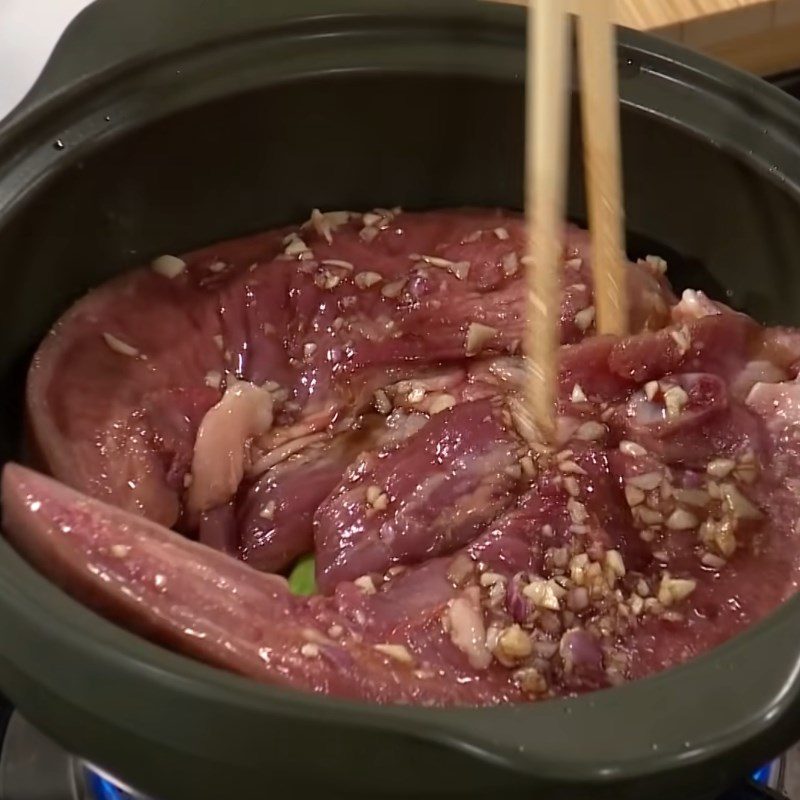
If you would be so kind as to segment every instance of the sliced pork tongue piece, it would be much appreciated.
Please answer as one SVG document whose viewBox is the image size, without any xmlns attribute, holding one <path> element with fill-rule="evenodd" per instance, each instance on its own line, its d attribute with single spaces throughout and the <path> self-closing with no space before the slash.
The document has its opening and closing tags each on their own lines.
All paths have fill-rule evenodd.
<svg viewBox="0 0 800 800">
<path fill-rule="evenodd" d="M 313 518 L 317 509 L 339 483 L 345 470 L 359 451 L 370 448 L 385 434 L 382 417 L 379 424 L 369 424 L 333 435 L 321 434 L 304 447 L 268 469 L 243 491 L 240 497 L 238 515 L 241 557 L 255 568 L 271 572 L 278 572 L 288 567 L 299 557 L 313 550 Z"/>
<path fill-rule="evenodd" d="M 487 400 L 461 404 L 433 416 L 423 428 L 400 445 L 364 455 L 351 466 L 343 482 L 319 508 L 315 517 L 315 546 L 318 580 L 322 590 L 329 591 L 341 580 L 351 580 L 370 573 L 382 573 L 391 566 L 414 564 L 429 558 L 450 553 L 471 541 L 501 511 L 514 500 L 514 489 L 521 475 L 519 462 L 522 440 L 502 425 L 499 411 Z"/>
<path fill-rule="evenodd" d="M 741 547 L 775 538 L 758 558 L 735 556 L 715 581 L 702 582 L 696 531 L 702 513 L 693 509 L 701 476 L 681 463 L 672 468 L 672 493 L 655 498 L 667 473 L 664 453 L 647 453 L 639 445 L 616 446 L 632 417 L 625 412 L 620 430 L 614 417 L 645 377 L 674 383 L 687 394 L 688 425 L 658 423 L 652 436 L 668 441 L 696 425 L 695 435 L 713 449 L 719 445 L 702 433 L 707 420 L 737 411 L 754 417 L 738 399 L 718 397 L 720 375 L 730 381 L 754 353 L 762 357 L 766 333 L 735 316 L 722 314 L 688 323 L 677 338 L 658 333 L 622 342 L 600 338 L 562 349 L 561 406 L 577 415 L 562 452 L 547 455 L 532 488 L 463 550 L 392 575 L 338 583 L 333 594 L 304 600 L 290 597 L 282 579 L 265 576 L 141 518 L 81 496 L 49 479 L 14 465 L 6 469 L 3 488 L 6 527 L 13 542 L 43 572 L 93 608 L 177 650 L 261 680 L 382 702 L 465 703 L 485 704 L 595 688 L 622 677 L 618 664 L 627 663 L 635 676 L 682 661 L 763 615 L 785 596 L 794 565 L 774 557 L 796 520 L 797 501 L 788 488 L 765 482 L 724 491 L 735 513 L 743 514 Z M 551 608 L 552 574 L 566 578 L 571 553 L 602 569 L 609 583 L 609 612 L 618 607 L 616 592 L 630 605 L 637 570 L 648 570 L 649 591 L 662 596 L 664 567 L 690 578 L 701 612 L 683 629 L 672 620 L 646 621 L 640 630 L 619 629 L 620 641 L 590 630 L 607 618 L 606 608 L 582 605 L 593 600 L 579 585 L 563 589 L 586 629 L 570 628 Z M 482 453 L 481 442 L 504 443 L 505 427 L 481 439 L 497 420 L 490 400 L 462 403 L 435 416 L 409 440 L 434 433 L 433 450 L 464 427 L 466 454 Z M 626 511 L 630 504 L 673 520 L 678 532 L 655 531 L 643 515 L 635 529 Z M 637 348 L 666 371 L 633 378 L 628 367 L 631 352 Z M 765 564 L 771 577 L 769 592 L 748 596 Z M 769 511 L 774 530 L 761 530 L 753 500 Z M 488 367 L 489 376 L 517 374 L 505 360 Z M 770 446 L 785 439 L 791 423 L 770 428 Z M 770 415 L 757 392 L 749 403 L 756 412 Z M 446 419 L 473 412 L 478 419 L 463 419 L 449 431 Z M 699 387 L 697 414 L 688 406 L 689 394 Z M 659 537 L 650 548 L 638 536 L 639 530 Z M 537 622 L 531 623 L 532 603 L 544 603 Z M 622 487 L 630 482 L 642 497 L 622 495 Z M 726 611 L 729 597 L 749 612 Z M 584 388 L 577 396 L 569 384 L 579 376 Z M 734 455 L 738 428 L 727 436 Z M 793 361 L 793 353 L 781 352 L 780 364 Z M 770 466 L 770 448 L 758 458 Z M 697 369 L 712 377 L 697 382 Z M 784 415 L 795 409 L 792 397 Z M 685 588 L 682 576 L 675 591 Z"/>
<path fill-rule="evenodd" d="M 180 516 L 181 483 L 199 421 L 216 399 L 203 380 L 208 371 L 221 369 L 222 355 L 212 340 L 217 330 L 215 305 L 179 277 L 171 281 L 148 270 L 123 276 L 90 293 L 62 317 L 38 349 L 29 374 L 27 394 L 28 415 L 36 448 L 50 472 L 85 492 L 168 525 L 173 525 Z M 164 402 L 174 401 L 174 414 L 166 413 Z"/>
<path fill-rule="evenodd" d="M 192 412 L 183 426 L 150 409 L 166 394 L 216 390 L 226 371 L 259 386 L 266 383 L 285 396 L 275 406 L 276 425 L 289 428 L 315 417 L 314 426 L 329 424 L 350 400 L 349 385 L 359 371 L 400 365 L 421 367 L 451 356 L 471 355 L 465 348 L 510 350 L 521 336 L 523 223 L 519 216 L 493 211 L 469 211 L 404 214 L 388 210 L 369 215 L 317 215 L 306 225 L 215 245 L 177 259 L 159 259 L 149 268 L 126 274 L 87 294 L 56 325 L 37 353 L 30 375 L 28 403 L 34 437 L 50 472 L 84 492 L 171 526 L 180 517 L 187 445 L 193 444 L 198 425 Z M 585 234 L 571 228 L 566 237 L 571 266 L 565 268 L 565 335 L 570 341 L 591 331 L 588 247 Z M 669 289 L 650 264 L 631 267 L 637 298 L 662 310 L 672 302 Z M 469 323 L 483 320 L 496 334 L 478 328 L 469 337 Z M 219 397 L 203 397 L 206 411 Z"/>
<path fill-rule="evenodd" d="M 448 272 L 446 267 L 434 268 L 428 262 L 420 261 L 415 266 L 408 281 L 399 296 L 400 303 L 392 317 L 392 335 L 381 340 L 371 337 L 353 342 L 350 349 L 350 370 L 366 364 L 461 359 L 479 353 L 513 353 L 518 351 L 524 332 L 524 297 L 521 266 L 512 279 L 501 279 L 488 286 L 470 271 L 463 279 Z M 595 332 L 590 254 L 584 233 L 570 227 L 567 238 L 567 252 L 572 254 L 562 274 L 562 295 L 559 322 L 561 342 L 576 343 Z M 647 263 L 629 264 L 628 278 L 631 301 L 631 331 L 659 329 L 669 322 L 669 308 L 675 300 L 661 274 Z M 448 257 L 439 261 L 452 264 L 469 263 L 470 251 L 447 249 Z"/>
<path fill-rule="evenodd" d="M 490 704 L 520 699 L 520 692 L 501 666 L 476 671 L 443 631 L 438 617 L 455 592 L 446 575 L 447 562 L 434 562 L 388 591 L 370 595 L 342 590 L 335 598 L 293 598 L 283 578 L 267 575 L 136 515 L 87 497 L 47 477 L 10 463 L 2 477 L 3 526 L 13 545 L 44 574 L 70 594 L 104 616 L 166 646 L 209 663 L 265 682 L 383 703 L 418 703 L 430 705 Z"/>
<path fill-rule="evenodd" d="M 623 438 L 641 443 L 665 464 L 703 469 L 712 458 L 760 457 L 766 444 L 761 421 L 729 396 L 726 384 L 745 369 L 754 350 L 762 349 L 763 330 L 747 317 L 714 308 L 714 313 L 690 319 L 689 323 L 621 340 L 602 336 L 562 347 L 560 363 L 561 418 L 564 446 L 585 448 L 586 440 L 603 439 L 613 447 Z M 391 566 L 412 564 L 454 550 L 471 541 L 507 506 L 522 488 L 510 476 L 527 446 L 513 433 L 494 454 L 502 452 L 502 457 L 491 469 L 486 461 L 488 443 L 497 445 L 500 426 L 495 416 L 477 410 L 491 407 L 489 401 L 460 405 L 439 415 L 400 448 L 363 456 L 354 464 L 345 480 L 319 508 L 316 517 L 316 547 L 319 584 L 327 592 L 341 579 L 352 580 L 363 574 L 382 573 Z M 617 530 L 615 543 L 634 564 L 642 562 L 642 548 L 636 531 L 614 511 L 626 507 L 614 469 L 600 469 L 591 502 L 602 506 L 598 517 L 602 529 Z M 474 553 L 493 553 L 510 561 L 535 563 L 535 551 L 542 546 L 537 534 L 545 521 L 540 519 L 533 538 L 515 545 L 514 525 L 506 521 L 476 543 Z M 515 389 L 524 376 L 512 359 L 496 359 L 485 370 L 508 390 Z M 489 492 L 486 501 L 466 504 L 481 513 L 461 527 L 457 514 L 441 515 L 441 508 L 457 509 L 461 501 L 472 496 L 473 484 Z M 566 511 L 566 497 L 560 488 L 553 516 Z M 577 464 L 576 471 L 596 473 L 596 461 L 606 459 L 600 453 L 587 468 Z M 463 460 L 469 459 L 471 485 L 463 485 Z M 508 518 L 529 517 L 524 501 Z M 535 502 L 547 507 L 547 494 L 538 487 Z M 451 437 L 466 448 L 463 453 L 449 444 Z M 450 458 L 441 461 L 440 454 L 446 451 Z"/>
</svg>

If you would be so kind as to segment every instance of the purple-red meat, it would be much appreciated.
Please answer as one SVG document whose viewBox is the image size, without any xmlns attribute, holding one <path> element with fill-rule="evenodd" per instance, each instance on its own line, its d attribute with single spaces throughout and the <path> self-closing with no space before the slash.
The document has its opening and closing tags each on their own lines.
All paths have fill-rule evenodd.
<svg viewBox="0 0 800 800">
<path fill-rule="evenodd" d="M 36 446 L 51 474 L 80 490 L 167 525 L 198 528 L 198 519 L 182 519 L 192 449 L 200 418 L 218 400 L 227 375 L 270 387 L 276 396 L 276 426 L 265 446 L 329 428 L 330 424 L 372 400 L 373 390 L 426 366 L 465 356 L 470 323 L 496 326 L 497 335 L 481 344 L 481 352 L 512 352 L 519 348 L 523 307 L 522 256 L 525 234 L 520 217 L 491 210 L 405 214 L 386 211 L 377 222 L 357 214 L 344 224 L 336 218 L 212 246 L 185 257 L 186 268 L 175 274 L 144 269 L 125 275 L 88 294 L 58 322 L 37 353 L 29 378 L 28 409 Z M 573 341 L 592 331 L 590 261 L 586 234 L 571 228 L 566 239 L 562 327 L 565 341 Z M 270 534 L 247 524 L 232 533 L 243 556 L 274 569 L 285 566 L 311 537 L 307 525 L 273 548 Z M 649 264 L 631 267 L 635 326 L 659 325 L 672 298 L 662 277 Z M 321 494 L 320 478 L 314 478 L 320 490 L 298 497 L 298 515 L 310 520 L 307 496 Z M 338 466 L 343 473 L 351 459 L 343 454 Z M 260 557 L 260 542 L 274 554 Z M 576 329 L 575 316 L 587 308 L 580 325 Z M 282 562 L 274 556 L 281 549 L 287 556 Z"/>
<path fill-rule="evenodd" d="M 332 590 L 341 580 L 351 580 L 373 572 L 382 573 L 394 565 L 411 565 L 455 550 L 471 541 L 495 516 L 513 501 L 513 491 L 518 483 L 511 468 L 518 466 L 519 438 L 505 428 L 488 400 L 460 404 L 434 416 L 420 431 L 398 445 L 365 455 L 352 464 L 338 488 L 318 508 L 315 519 L 318 584 L 325 590 Z"/>
<path fill-rule="evenodd" d="M 11 464 L 3 475 L 4 526 L 11 541 L 42 572 L 96 611 L 180 652 L 262 681 L 384 703 L 488 705 L 572 694 L 621 683 L 687 660 L 761 618 L 793 592 L 797 583 L 800 456 L 796 433 L 800 420 L 800 335 L 789 329 L 767 329 L 694 291 L 676 303 L 657 258 L 630 265 L 631 337 L 596 337 L 587 234 L 570 228 L 565 243 L 556 442 L 543 442 L 523 404 L 526 373 L 522 357 L 524 229 L 520 217 L 492 210 L 411 214 L 381 209 L 368 214 L 314 214 L 306 224 L 208 248 L 121 277 L 87 295 L 58 322 L 35 356 L 28 387 L 28 411 L 38 456 L 57 481 Z M 321 595 L 297 599 L 277 573 L 313 550 Z"/>
<path fill-rule="evenodd" d="M 436 621 L 436 615 L 455 593 L 446 575 L 446 562 L 433 562 L 381 594 L 304 599 L 291 596 L 284 578 L 264 574 L 141 517 L 87 497 L 51 479 L 13 464 L 4 470 L 2 486 L 5 530 L 15 546 L 51 579 L 86 604 L 155 641 L 219 667 L 273 683 L 379 702 L 412 702 L 438 705 L 465 702 L 498 702 L 520 698 L 520 692 L 497 667 L 478 684 L 475 671 L 452 656 L 454 648 Z"/>
</svg>

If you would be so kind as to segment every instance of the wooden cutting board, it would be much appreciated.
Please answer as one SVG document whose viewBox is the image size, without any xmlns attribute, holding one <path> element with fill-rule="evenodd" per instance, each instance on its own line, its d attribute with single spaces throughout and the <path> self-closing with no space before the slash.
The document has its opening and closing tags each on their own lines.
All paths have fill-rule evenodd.
<svg viewBox="0 0 800 800">
<path fill-rule="evenodd" d="M 800 67 L 800 0 L 616 0 L 616 21 L 620 24 L 643 30 L 647 30 L 693 47 L 719 59 L 763 75 L 770 75 Z M 505 0 L 524 4 L 526 0 Z M 567 4 L 587 0 L 566 0 Z"/>
</svg>

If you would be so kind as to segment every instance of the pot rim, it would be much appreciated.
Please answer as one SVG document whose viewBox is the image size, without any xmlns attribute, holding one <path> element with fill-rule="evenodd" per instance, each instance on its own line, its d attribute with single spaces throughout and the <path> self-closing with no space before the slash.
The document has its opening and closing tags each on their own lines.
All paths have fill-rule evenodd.
<svg viewBox="0 0 800 800">
<path fill-rule="evenodd" d="M 799 734 L 800 726 L 786 722 L 800 694 L 800 597 L 796 596 L 763 621 L 713 651 L 682 666 L 621 687 L 576 698 L 524 705 L 473 709 L 433 709 L 378 706 L 265 685 L 224 672 L 163 649 L 95 615 L 55 587 L 24 562 L 5 541 L 0 541 L 0 600 L 31 642 L 46 642 L 60 652 L 101 665 L 130 686 L 157 685 L 202 703 L 234 708 L 245 714 L 325 725 L 377 729 L 446 746 L 518 773 L 534 774 L 565 783 L 610 783 L 624 777 L 651 775 L 710 762 L 769 731 L 774 737 L 768 747 Z M 146 29 L 128 52 L 100 63 L 79 43 L 127 23 L 120 0 L 101 0 L 81 13 L 68 28 L 36 86 L 0 129 L 0 224 L 70 160 L 86 156 L 102 139 L 99 122 L 76 127 L 78 139 L 67 154 L 51 148 L 60 113 L 79 121 L 93 115 L 99 92 L 123 88 L 131 72 L 139 74 L 156 63 L 182 57 L 187 63 L 214 39 L 217 47 L 242 45 L 241 30 L 194 29 L 184 38 L 148 42 Z M 750 166 L 800 198 L 800 104 L 754 78 L 668 43 L 624 30 L 620 37 L 621 54 L 636 65 L 637 76 L 620 82 L 624 105 L 655 116 L 740 155 Z M 294 0 L 259 9 L 259 36 L 306 36 L 311 26 L 378 25 L 399 19 L 433 25 L 455 20 L 469 29 L 486 28 L 520 56 L 524 42 L 523 9 L 459 0 L 340 0 L 334 12 L 320 0 Z M 716 708 L 705 727 L 693 715 L 690 729 L 681 723 L 679 705 L 705 703 Z M 134 716 L 114 723 L 140 734 L 143 721 Z M 580 747 L 587 736 L 604 737 L 599 747 Z M 157 0 L 137 4 L 140 16 L 157 6 Z M 84 698 L 91 697 L 91 686 L 81 686 Z M 47 685 L 44 669 L 36 678 Z"/>
</svg>

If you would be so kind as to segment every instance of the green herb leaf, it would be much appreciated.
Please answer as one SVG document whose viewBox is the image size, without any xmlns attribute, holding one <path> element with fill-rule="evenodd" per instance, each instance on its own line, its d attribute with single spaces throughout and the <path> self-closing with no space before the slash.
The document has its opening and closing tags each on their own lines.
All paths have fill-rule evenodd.
<svg viewBox="0 0 800 800">
<path fill-rule="evenodd" d="M 313 554 L 309 554 L 300 558 L 294 566 L 288 578 L 289 588 L 293 594 L 305 596 L 316 594 L 317 590 L 315 579 L 315 562 Z"/>
</svg>

